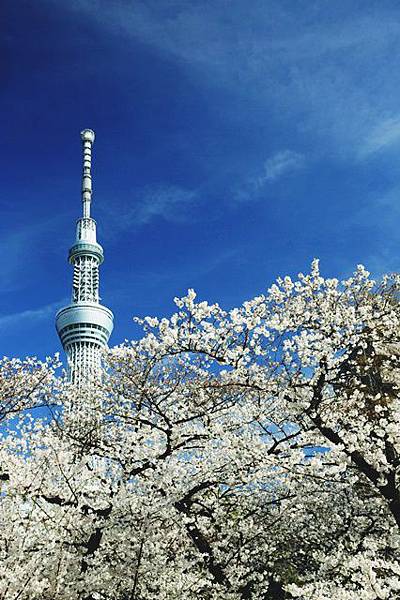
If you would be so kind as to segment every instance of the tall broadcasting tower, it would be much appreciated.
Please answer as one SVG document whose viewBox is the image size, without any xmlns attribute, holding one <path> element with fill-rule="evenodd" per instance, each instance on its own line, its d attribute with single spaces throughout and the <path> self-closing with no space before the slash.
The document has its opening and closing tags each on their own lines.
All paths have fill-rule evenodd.
<svg viewBox="0 0 400 600">
<path fill-rule="evenodd" d="M 81 132 L 83 147 L 83 165 L 82 188 L 83 216 L 77 221 L 76 240 L 69 252 L 69 261 L 73 266 L 73 280 L 71 304 L 58 312 L 56 316 L 56 328 L 67 356 L 69 377 L 72 383 L 79 386 L 89 382 L 98 377 L 101 372 L 101 358 L 102 350 L 106 348 L 113 326 L 113 314 L 111 310 L 101 305 L 99 295 L 99 267 L 104 259 L 103 249 L 96 239 L 96 221 L 90 217 L 92 190 L 91 165 L 92 151 L 95 135 L 91 129 L 86 129 Z"/>
</svg>

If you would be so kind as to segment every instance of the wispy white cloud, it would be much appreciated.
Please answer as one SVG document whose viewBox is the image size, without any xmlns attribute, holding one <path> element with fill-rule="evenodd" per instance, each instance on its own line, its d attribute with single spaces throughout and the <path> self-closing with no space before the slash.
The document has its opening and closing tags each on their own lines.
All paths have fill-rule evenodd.
<svg viewBox="0 0 400 600">
<path fill-rule="evenodd" d="M 34 252 L 39 246 L 46 234 L 55 230 L 62 223 L 62 215 L 57 214 L 53 217 L 35 222 L 30 221 L 21 225 L 16 225 L 12 230 L 0 235 L 0 254 L 3 258 L 0 270 L 0 293 L 23 289 L 31 280 L 35 273 L 38 274 L 39 270 L 38 260 L 40 260 L 40 253 Z M 18 215 L 11 213 L 7 217 L 7 223 L 17 221 L 18 223 Z"/>
<path fill-rule="evenodd" d="M 177 222 L 190 220 L 190 210 L 198 199 L 197 191 L 184 189 L 177 186 L 168 185 L 146 188 L 140 196 L 140 201 L 132 208 L 131 215 L 132 221 L 138 225 L 146 224 L 155 218 L 160 217 L 167 221 Z"/>
<path fill-rule="evenodd" d="M 257 179 L 257 185 L 262 188 L 267 182 L 271 182 L 293 171 L 295 171 L 305 166 L 305 158 L 302 154 L 289 150 L 284 150 L 279 152 L 278 152 L 265 161 L 263 174 Z"/>
<path fill-rule="evenodd" d="M 360 149 L 360 156 L 364 157 L 377 152 L 387 149 L 389 149 L 394 146 L 398 148 L 400 141 L 400 116 L 389 118 L 385 118 L 374 127 L 368 135 L 363 146 Z"/>
<path fill-rule="evenodd" d="M 117 3 L 106 0 L 74 0 L 67 5 L 113 35 L 124 36 L 128 40 L 144 43 L 175 61 L 194 78 L 221 88 L 229 94 L 238 94 L 250 98 L 252 106 L 257 105 L 278 117 L 318 145 L 318 152 L 326 152 L 339 158 L 359 160 L 374 151 L 374 146 L 391 150 L 398 135 L 388 131 L 379 133 L 398 113 L 397 59 L 400 24 L 397 11 L 386 5 L 361 10 L 350 3 L 332 11 L 325 2 L 315 2 L 305 11 L 292 5 L 288 8 L 278 0 L 255 0 L 250 5 L 243 0 L 233 3 L 229 1 L 193 3 L 181 0 L 166 4 L 155 0 L 138 0 L 133 3 Z M 250 112 L 242 119 L 252 119 Z"/>
<path fill-rule="evenodd" d="M 295 172 L 306 167 L 306 157 L 302 154 L 292 150 L 286 149 L 277 152 L 268 158 L 264 163 L 261 171 L 259 175 L 251 177 L 237 189 L 233 197 L 239 202 L 246 202 L 259 200 L 268 185 L 274 184 L 278 180 Z"/>
<path fill-rule="evenodd" d="M 134 190 L 127 201 L 123 201 L 119 202 L 119 206 L 118 215 L 115 214 L 115 210 L 107 205 L 102 207 L 103 212 L 108 211 L 106 216 L 108 223 L 110 218 L 114 220 L 112 226 L 107 228 L 108 233 L 112 230 L 113 234 L 125 229 L 134 229 L 148 224 L 155 220 L 160 219 L 169 222 L 182 223 L 195 220 L 196 218 L 195 212 L 199 199 L 199 194 L 197 190 L 192 190 L 173 185 L 158 185 L 156 186 L 148 186 L 138 190 Z"/>
<path fill-rule="evenodd" d="M 64 299 L 59 301 L 50 303 L 35 309 L 31 309 L 10 314 L 2 315 L 0 313 L 0 330 L 4 331 L 9 328 L 13 328 L 22 326 L 25 327 L 31 324 L 36 324 L 51 317 L 54 317 L 56 310 L 62 307 L 68 300 Z"/>
</svg>

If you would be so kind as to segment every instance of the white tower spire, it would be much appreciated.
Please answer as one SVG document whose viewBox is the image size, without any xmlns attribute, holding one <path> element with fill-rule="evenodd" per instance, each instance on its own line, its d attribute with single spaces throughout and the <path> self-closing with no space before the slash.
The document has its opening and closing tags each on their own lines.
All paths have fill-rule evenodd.
<svg viewBox="0 0 400 600">
<path fill-rule="evenodd" d="M 81 137 L 83 144 L 83 163 L 82 186 L 83 218 L 90 218 L 90 207 L 92 195 L 92 181 L 91 172 L 92 152 L 92 148 L 95 138 L 95 134 L 93 130 L 89 129 L 84 129 L 81 133 Z"/>
<path fill-rule="evenodd" d="M 86 129 L 81 132 L 81 137 L 83 144 L 83 164 L 82 187 L 83 216 L 77 221 L 76 240 L 69 252 L 69 262 L 74 266 L 71 304 L 58 312 L 56 316 L 56 328 L 67 356 L 69 373 L 71 382 L 80 386 L 100 376 L 101 370 L 101 358 L 102 350 L 106 347 L 113 328 L 113 315 L 111 311 L 100 304 L 99 293 L 99 267 L 104 259 L 103 249 L 97 241 L 96 232 L 96 222 L 91 218 L 90 213 L 92 194 L 92 184 L 91 169 L 92 151 L 95 135 L 91 129 Z"/>
</svg>

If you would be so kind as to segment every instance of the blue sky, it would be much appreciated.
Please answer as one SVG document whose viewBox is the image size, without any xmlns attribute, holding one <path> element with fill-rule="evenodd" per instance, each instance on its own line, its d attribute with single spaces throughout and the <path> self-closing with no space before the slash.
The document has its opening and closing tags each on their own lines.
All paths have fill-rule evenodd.
<svg viewBox="0 0 400 600">
<path fill-rule="evenodd" d="M 113 309 L 116 319 L 113 344 L 137 335 L 132 315 L 167 314 L 173 309 L 172 298 L 194 286 L 200 297 L 230 307 L 264 290 L 278 276 L 306 271 L 313 257 L 320 257 L 323 274 L 344 277 L 360 262 L 377 275 L 399 269 L 398 235 L 400 182 L 400 9 L 398 2 L 380 1 L 193 0 L 3 0 L 1 9 L 0 88 L 1 139 L 0 304 L 0 353 L 10 356 L 50 355 L 61 348 L 54 329 L 54 312 L 69 299 L 72 272 L 65 259 L 74 237 L 75 220 L 80 216 L 81 128 L 95 129 L 93 213 L 107 257 L 101 271 L 102 301 Z"/>
</svg>

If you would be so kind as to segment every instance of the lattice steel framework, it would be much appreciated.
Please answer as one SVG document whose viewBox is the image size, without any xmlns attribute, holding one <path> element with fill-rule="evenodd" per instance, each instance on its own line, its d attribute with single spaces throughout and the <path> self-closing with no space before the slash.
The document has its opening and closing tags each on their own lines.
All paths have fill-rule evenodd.
<svg viewBox="0 0 400 600">
<path fill-rule="evenodd" d="M 76 240 L 69 252 L 69 261 L 73 266 L 73 279 L 71 304 L 58 312 L 56 316 L 56 328 L 67 356 L 68 364 L 69 378 L 72 383 L 80 387 L 101 376 L 101 353 L 106 348 L 113 328 L 113 315 L 111 311 L 100 304 L 99 291 L 99 267 L 104 259 L 103 250 L 96 237 L 96 222 L 90 215 L 92 192 L 91 161 L 92 157 L 92 148 L 95 137 L 94 131 L 86 129 L 80 133 L 83 144 L 83 165 L 82 188 L 83 216 L 77 221 Z"/>
</svg>

